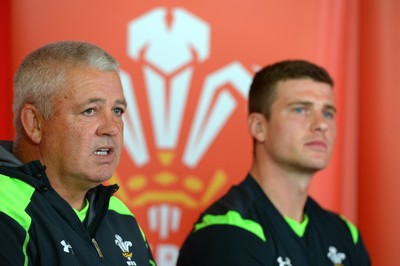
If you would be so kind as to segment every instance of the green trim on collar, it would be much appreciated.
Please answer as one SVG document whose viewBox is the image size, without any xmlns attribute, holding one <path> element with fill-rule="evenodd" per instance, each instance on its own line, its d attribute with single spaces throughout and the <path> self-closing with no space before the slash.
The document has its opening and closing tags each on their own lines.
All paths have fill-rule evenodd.
<svg viewBox="0 0 400 266">
<path fill-rule="evenodd" d="M 300 223 L 294 220 L 289 217 L 284 217 L 285 220 L 294 232 L 294 233 L 300 237 L 303 237 L 309 221 L 308 215 L 306 214 L 305 213 L 303 221 Z"/>
<path fill-rule="evenodd" d="M 123 215 L 127 215 L 134 216 L 127 206 L 121 201 L 121 200 L 114 196 L 113 195 L 110 199 L 109 206 L 109 210 L 112 210 L 118 213 Z"/>
<path fill-rule="evenodd" d="M 89 203 L 88 199 L 85 199 L 85 207 L 83 209 L 79 211 L 74 208 L 73 209 L 75 213 L 76 213 L 80 221 L 83 222 L 86 217 L 89 207 Z"/>
</svg>

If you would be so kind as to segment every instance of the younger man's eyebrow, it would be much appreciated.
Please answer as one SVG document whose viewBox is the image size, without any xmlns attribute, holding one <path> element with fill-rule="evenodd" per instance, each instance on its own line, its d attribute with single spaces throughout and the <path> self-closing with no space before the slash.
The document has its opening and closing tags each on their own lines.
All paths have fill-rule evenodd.
<svg viewBox="0 0 400 266">
<path fill-rule="evenodd" d="M 329 110 L 335 113 L 337 113 L 337 110 L 335 106 L 331 104 L 326 104 L 325 103 L 324 108 Z"/>
<path fill-rule="evenodd" d="M 310 101 L 307 101 L 299 100 L 297 101 L 289 102 L 288 105 L 289 107 L 295 105 L 312 106 L 314 103 Z M 336 107 L 334 105 L 330 104 L 324 104 L 324 109 L 327 109 L 332 111 L 336 113 L 337 111 Z"/>
<path fill-rule="evenodd" d="M 290 102 L 286 105 L 288 106 L 299 105 L 309 106 L 313 105 L 313 103 L 309 101 L 306 101 L 299 100 L 291 102 Z"/>
</svg>

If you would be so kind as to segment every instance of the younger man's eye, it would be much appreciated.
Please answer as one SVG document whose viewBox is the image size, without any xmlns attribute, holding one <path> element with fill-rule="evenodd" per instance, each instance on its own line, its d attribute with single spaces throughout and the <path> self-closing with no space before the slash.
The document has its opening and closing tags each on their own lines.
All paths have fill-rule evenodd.
<svg viewBox="0 0 400 266">
<path fill-rule="evenodd" d="M 333 117 L 334 119 L 334 113 L 330 111 L 324 111 L 323 113 L 324 117 L 332 119 Z"/>
<path fill-rule="evenodd" d="M 294 112 L 299 113 L 303 113 L 305 110 L 305 108 L 303 107 L 296 107 L 292 110 L 294 110 Z"/>
</svg>

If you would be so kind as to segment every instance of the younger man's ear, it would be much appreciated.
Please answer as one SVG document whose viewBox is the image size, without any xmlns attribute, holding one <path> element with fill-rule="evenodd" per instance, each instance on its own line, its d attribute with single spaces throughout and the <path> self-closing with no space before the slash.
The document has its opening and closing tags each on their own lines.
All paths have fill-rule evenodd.
<svg viewBox="0 0 400 266">
<path fill-rule="evenodd" d="M 40 111 L 34 106 L 30 104 L 24 104 L 20 112 L 20 117 L 22 125 L 23 128 L 25 133 L 31 141 L 35 143 L 35 144 L 39 144 L 41 142 L 42 132 L 41 128 L 43 121 L 43 117 Z"/>
<path fill-rule="evenodd" d="M 260 142 L 264 142 L 266 138 L 267 131 L 266 126 L 266 119 L 263 114 L 259 113 L 250 113 L 248 117 L 248 125 L 249 131 L 252 137 L 256 140 Z"/>
</svg>

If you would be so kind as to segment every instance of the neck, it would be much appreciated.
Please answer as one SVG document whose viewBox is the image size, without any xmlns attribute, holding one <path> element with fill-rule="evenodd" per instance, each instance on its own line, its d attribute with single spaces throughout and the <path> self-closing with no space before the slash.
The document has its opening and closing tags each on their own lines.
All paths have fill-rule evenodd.
<svg viewBox="0 0 400 266">
<path fill-rule="evenodd" d="M 53 189 L 76 210 L 80 210 L 84 208 L 85 204 L 85 197 L 88 189 L 83 189 L 74 180 L 74 178 L 60 177 L 60 174 L 51 170 L 55 168 L 51 163 L 45 161 L 42 157 L 40 151 L 39 146 L 25 139 L 23 139 L 15 142 L 13 149 L 13 153 L 21 162 L 26 163 L 30 162 L 34 160 L 40 160 L 43 165 L 47 165 L 46 174 Z"/>
<path fill-rule="evenodd" d="M 40 150 L 39 145 L 32 142 L 26 138 L 20 138 L 15 141 L 13 149 L 13 153 L 21 162 L 26 163 L 30 162 L 34 160 L 40 160 L 42 164 L 46 166 L 46 174 L 53 189 L 76 210 L 82 210 L 85 206 L 85 200 L 86 194 L 89 189 L 98 184 L 83 184 L 78 182 L 79 178 L 72 176 L 64 176 L 55 169 L 59 169 L 56 164 L 47 158 L 43 157 Z"/>
<path fill-rule="evenodd" d="M 304 210 L 308 195 L 308 190 L 312 175 L 311 173 L 301 173 L 293 171 L 288 171 L 272 163 L 268 164 L 263 163 L 261 164 L 256 160 L 254 159 L 250 172 L 277 210 L 283 215 L 299 222 L 303 222 Z"/>
<path fill-rule="evenodd" d="M 79 211 L 83 209 L 85 205 L 85 200 L 86 194 L 88 190 L 87 187 L 83 188 L 83 186 L 77 182 L 75 178 L 73 177 L 60 176 L 60 174 L 52 172 L 51 166 L 47 168 L 46 173 L 48 177 L 50 183 L 54 190 L 65 200 L 71 205 L 71 207 Z"/>
<path fill-rule="evenodd" d="M 34 160 L 38 160 L 37 155 L 38 157 L 39 151 L 39 150 L 37 146 L 30 142 L 25 140 L 16 140 L 14 143 L 13 149 L 13 153 L 15 157 L 23 163 L 28 163 Z"/>
</svg>

